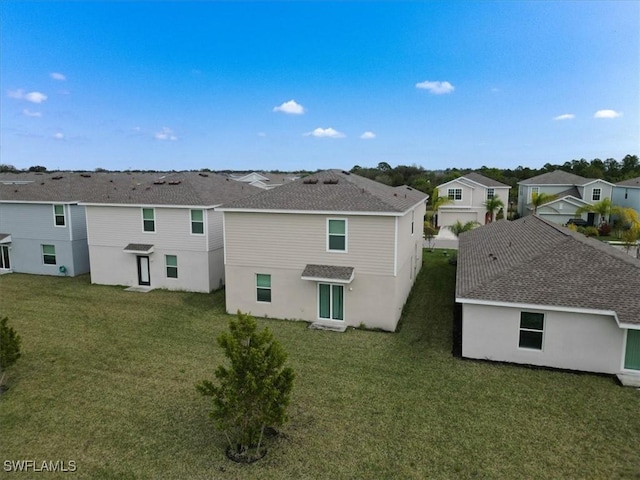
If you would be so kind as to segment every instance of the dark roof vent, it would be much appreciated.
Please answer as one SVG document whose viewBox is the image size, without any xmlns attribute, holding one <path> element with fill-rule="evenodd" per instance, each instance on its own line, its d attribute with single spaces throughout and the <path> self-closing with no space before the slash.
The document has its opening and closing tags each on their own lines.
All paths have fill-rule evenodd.
<svg viewBox="0 0 640 480">
<path fill-rule="evenodd" d="M 109 182 L 112 183 L 113 183 L 113 179 L 110 179 Z"/>
<path fill-rule="evenodd" d="M 323 184 L 327 184 L 332 185 L 338 184 L 338 179 L 327 179 L 323 181 Z"/>
<path fill-rule="evenodd" d="M 350 172 L 342 170 L 344 171 L 340 172 L 345 175 L 350 175 Z"/>
<path fill-rule="evenodd" d="M 153 184 L 158 185 L 162 185 L 166 183 L 164 180 L 157 180 L 153 182 Z"/>
<path fill-rule="evenodd" d="M 178 185 L 182 182 L 180 180 L 176 180 L 174 181 L 169 181 L 168 184 L 171 185 Z"/>
<path fill-rule="evenodd" d="M 203 177 L 207 177 L 210 176 L 206 173 L 201 172 L 200 171 L 199 176 Z"/>
<path fill-rule="evenodd" d="M 80 176 L 84 178 L 90 178 L 91 176 L 91 174 L 85 173 L 81 173 Z"/>
<path fill-rule="evenodd" d="M 40 185 L 45 185 L 45 182 L 41 182 Z"/>
<path fill-rule="evenodd" d="M 52 180 L 58 180 L 63 178 L 63 176 L 55 176 L 50 178 L 52 178 Z"/>
<path fill-rule="evenodd" d="M 312 178 L 308 178 L 310 179 L 306 179 L 302 182 L 305 184 L 316 184 L 318 183 L 318 179 Z"/>
</svg>

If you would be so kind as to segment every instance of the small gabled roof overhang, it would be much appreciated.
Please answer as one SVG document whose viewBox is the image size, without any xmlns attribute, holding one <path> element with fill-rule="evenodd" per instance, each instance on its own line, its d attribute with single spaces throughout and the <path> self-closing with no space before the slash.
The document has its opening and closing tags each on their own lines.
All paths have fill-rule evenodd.
<svg viewBox="0 0 640 480">
<path fill-rule="evenodd" d="M 154 245 L 150 244 L 145 244 L 131 243 L 124 247 L 123 251 L 127 253 L 142 254 L 148 254 L 153 253 L 154 249 Z"/>
<path fill-rule="evenodd" d="M 348 284 L 352 282 L 354 277 L 354 267 L 308 264 L 303 271 L 301 277 L 302 280 L 316 281 L 317 282 L 324 281 L 332 283 L 341 283 Z"/>
<path fill-rule="evenodd" d="M 6 233 L 0 233 L 0 244 L 4 244 L 11 243 L 11 235 Z"/>
</svg>

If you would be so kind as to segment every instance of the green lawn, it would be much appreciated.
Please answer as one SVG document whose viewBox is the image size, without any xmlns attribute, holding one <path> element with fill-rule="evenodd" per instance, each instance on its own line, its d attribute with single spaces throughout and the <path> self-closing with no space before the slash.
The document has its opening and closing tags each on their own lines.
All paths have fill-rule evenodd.
<svg viewBox="0 0 640 480">
<path fill-rule="evenodd" d="M 90 285 L 88 277 L 58 278 L 13 274 L 0 277 L 0 315 L 7 315 L 23 340 L 23 356 L 9 373 L 10 390 L 0 397 L 0 440 L 2 461 L 22 459 L 76 461 L 75 478 L 205 479 L 218 478 L 292 479 L 557 478 L 640 478 L 640 390 L 619 387 L 612 378 L 590 375 L 578 375 L 456 359 L 451 356 L 452 299 L 455 270 L 439 252 L 425 254 L 425 265 L 408 304 L 400 332 L 393 334 L 349 329 L 345 334 L 308 330 L 305 323 L 259 319 L 259 325 L 269 325 L 289 353 L 289 363 L 297 371 L 289 422 L 281 430 L 281 435 L 268 444 L 268 456 L 253 465 L 236 465 L 225 458 L 223 438 L 213 428 L 208 415 L 210 400 L 198 394 L 193 385 L 203 379 L 213 379 L 213 370 L 222 360 L 214 340 L 227 325 L 223 293 L 207 294 L 158 291 L 142 294 L 126 292 L 121 288 Z M 34 478 L 32 473 L 7 475 L 11 478 Z"/>
</svg>

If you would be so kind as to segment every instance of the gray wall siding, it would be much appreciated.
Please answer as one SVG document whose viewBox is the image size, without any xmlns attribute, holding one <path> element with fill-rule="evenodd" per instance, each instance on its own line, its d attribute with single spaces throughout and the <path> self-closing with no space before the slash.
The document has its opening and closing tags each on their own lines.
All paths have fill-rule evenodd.
<svg viewBox="0 0 640 480">
<path fill-rule="evenodd" d="M 639 212 L 640 212 L 640 188 L 632 188 L 621 186 L 616 186 L 613 191 L 612 203 L 619 206 L 632 208 Z"/>
<path fill-rule="evenodd" d="M 226 246 L 226 265 L 245 266 L 261 266 L 277 268 L 289 268 L 302 270 L 306 264 L 319 264 L 355 267 L 357 274 L 393 275 L 394 267 L 394 217 L 293 214 L 270 214 L 225 212 Z M 347 253 L 337 252 L 327 252 L 327 218 L 347 218 L 348 240 Z"/>
<path fill-rule="evenodd" d="M 65 206 L 66 227 L 54 227 L 53 205 L 49 204 L 16 204 L 0 203 L 0 233 L 10 233 L 13 239 L 31 239 L 53 241 L 67 241 L 71 239 L 69 228 L 68 213 L 69 205 Z"/>
<path fill-rule="evenodd" d="M 209 246 L 209 250 L 215 250 L 223 248 L 224 243 L 223 220 L 223 212 L 211 210 L 206 210 L 207 224 L 207 230 Z"/>
<path fill-rule="evenodd" d="M 86 246 L 87 233 L 86 224 L 86 211 L 84 206 L 70 205 L 69 208 L 70 213 L 69 214 L 71 225 L 72 232 L 71 234 L 73 240 L 78 240 L 83 239 Z M 88 256 L 87 259 L 88 262 Z"/>
<path fill-rule="evenodd" d="M 19 239 L 17 242 L 12 236 L 12 242 L 10 245 L 10 251 L 12 271 L 19 273 L 50 275 L 66 275 L 59 272 L 59 267 L 64 265 L 67 269 L 66 276 L 72 276 L 85 272 L 83 271 L 75 272 L 74 265 L 74 254 L 71 242 L 65 241 L 47 240 L 43 241 L 35 239 Z M 42 249 L 43 244 L 55 246 L 56 265 L 46 265 L 43 260 Z"/>
</svg>

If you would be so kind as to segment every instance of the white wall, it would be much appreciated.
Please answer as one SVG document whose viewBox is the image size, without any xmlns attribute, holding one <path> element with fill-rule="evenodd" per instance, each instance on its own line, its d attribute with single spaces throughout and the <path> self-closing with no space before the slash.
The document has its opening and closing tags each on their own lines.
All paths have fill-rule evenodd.
<svg viewBox="0 0 640 480">
<path fill-rule="evenodd" d="M 462 357 L 517 363 L 610 374 L 620 372 L 624 345 L 624 330 L 618 327 L 613 317 L 601 315 L 548 311 L 527 309 L 526 311 L 545 313 L 545 321 L 542 351 L 523 349 L 518 347 L 521 308 L 516 308 L 463 304 Z"/>
</svg>

